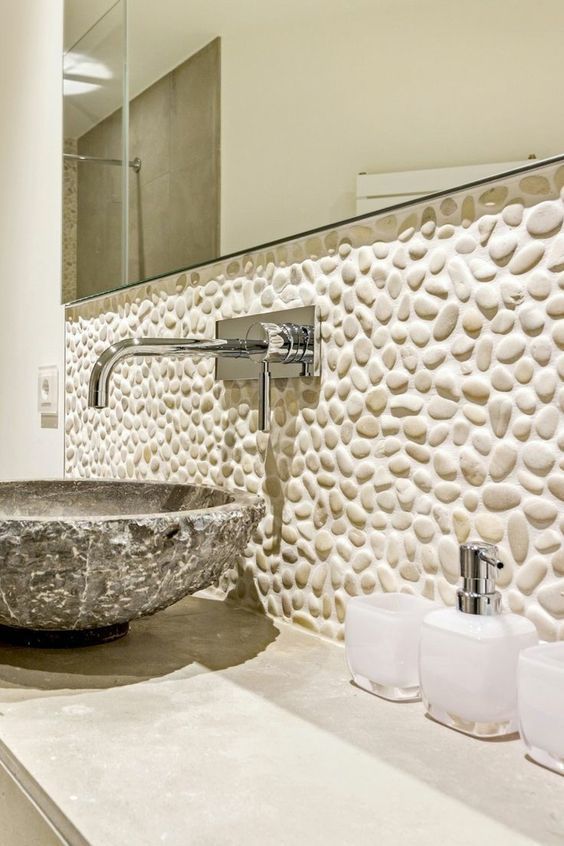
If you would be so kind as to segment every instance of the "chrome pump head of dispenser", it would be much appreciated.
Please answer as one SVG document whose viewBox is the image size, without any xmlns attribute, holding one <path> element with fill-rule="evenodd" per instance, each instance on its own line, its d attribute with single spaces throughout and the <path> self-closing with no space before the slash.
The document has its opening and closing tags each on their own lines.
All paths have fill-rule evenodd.
<svg viewBox="0 0 564 846">
<path fill-rule="evenodd" d="M 479 615 L 494 615 L 501 613 L 501 594 L 495 590 L 495 582 L 497 571 L 504 566 L 498 557 L 497 546 L 480 542 L 471 542 L 460 546 L 460 569 L 463 580 L 463 586 L 457 593 L 457 608 L 464 613 Z"/>
</svg>

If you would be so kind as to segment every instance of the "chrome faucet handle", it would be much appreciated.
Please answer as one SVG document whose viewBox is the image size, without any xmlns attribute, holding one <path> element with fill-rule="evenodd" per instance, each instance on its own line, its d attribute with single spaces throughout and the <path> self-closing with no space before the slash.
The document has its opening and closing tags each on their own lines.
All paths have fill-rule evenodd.
<svg viewBox="0 0 564 846">
<path fill-rule="evenodd" d="M 309 326 L 289 323 L 280 324 L 269 322 L 258 321 L 251 326 L 247 332 L 246 341 L 249 358 L 260 363 L 266 361 L 272 363 L 305 363 L 313 360 L 313 327 Z"/>
<path fill-rule="evenodd" d="M 289 342 L 289 337 L 285 325 L 267 322 L 261 322 L 252 325 L 249 331 L 250 333 L 254 328 L 258 330 L 267 346 L 263 354 L 256 354 L 250 353 L 250 357 L 257 361 L 269 363 L 274 362 L 285 362 L 287 355 L 287 349 Z"/>
<path fill-rule="evenodd" d="M 302 363 L 303 375 L 310 375 L 314 354 L 314 326 L 289 323 L 275 323 L 258 321 L 249 328 L 245 341 L 249 358 L 260 365 L 259 382 L 259 416 L 258 427 L 260 431 L 270 432 L 270 400 L 271 364 L 289 364 Z"/>
</svg>

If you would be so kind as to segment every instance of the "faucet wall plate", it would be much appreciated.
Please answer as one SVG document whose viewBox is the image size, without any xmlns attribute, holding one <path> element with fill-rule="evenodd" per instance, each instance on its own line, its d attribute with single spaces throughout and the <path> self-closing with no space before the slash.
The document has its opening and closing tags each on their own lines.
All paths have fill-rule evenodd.
<svg viewBox="0 0 564 846">
<path fill-rule="evenodd" d="M 258 313 L 241 317 L 222 320 L 216 322 L 216 338 L 221 339 L 245 338 L 249 330 L 254 324 L 262 322 L 283 323 L 291 323 L 314 326 L 314 361 L 310 376 L 317 377 L 321 376 L 320 341 L 320 323 L 317 311 L 314 306 L 307 306 L 298 308 L 269 312 Z M 217 358 L 216 363 L 216 379 L 226 381 L 234 381 L 257 380 L 258 371 L 257 364 L 244 358 Z M 271 378 L 288 378 L 304 376 L 302 364 L 283 364 L 274 363 L 270 366 Z"/>
</svg>

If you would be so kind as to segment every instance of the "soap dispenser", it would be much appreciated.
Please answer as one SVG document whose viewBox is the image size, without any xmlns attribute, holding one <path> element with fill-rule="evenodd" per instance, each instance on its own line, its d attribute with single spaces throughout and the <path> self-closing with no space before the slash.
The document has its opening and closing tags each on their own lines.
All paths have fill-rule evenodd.
<svg viewBox="0 0 564 846">
<path fill-rule="evenodd" d="M 520 651 L 539 642 L 535 626 L 525 618 L 512 613 L 502 613 L 500 593 L 494 589 L 497 570 L 503 567 L 495 546 L 477 541 L 460 546 L 460 569 L 463 580 L 463 588 L 457 591 L 457 607 L 430 612 L 424 619 L 421 630 L 419 661 L 422 698 L 428 714 L 438 722 L 473 736 L 485 738 L 511 734 L 518 730 L 517 709 L 517 664 Z"/>
</svg>

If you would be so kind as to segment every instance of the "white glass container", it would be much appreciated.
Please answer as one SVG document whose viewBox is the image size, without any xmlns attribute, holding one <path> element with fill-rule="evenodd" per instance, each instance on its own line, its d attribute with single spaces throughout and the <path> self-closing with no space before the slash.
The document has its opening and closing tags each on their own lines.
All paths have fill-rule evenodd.
<svg viewBox="0 0 564 846">
<path fill-rule="evenodd" d="M 500 593 L 495 590 L 495 573 L 505 565 L 498 558 L 497 547 L 481 542 L 464 543 L 460 548 L 460 570 L 464 585 L 457 593 L 457 609 L 443 609 L 429 614 L 422 625 L 420 649 L 420 680 L 423 700 L 428 714 L 436 720 L 450 727 L 477 737 L 486 738 L 515 733 L 518 728 L 517 703 L 517 664 L 520 651 L 539 642 L 535 626 L 526 619 L 511 613 L 502 613 Z"/>
<path fill-rule="evenodd" d="M 442 609 L 429 615 L 422 624 L 420 655 L 420 676 L 423 700 L 428 714 L 436 720 L 450 727 L 477 737 L 485 738 L 514 733 L 518 730 L 517 699 L 517 664 L 520 651 L 539 642 L 534 624 L 522 617 L 507 612 L 490 616 L 469 614 L 455 609 Z"/>
<path fill-rule="evenodd" d="M 530 758 L 564 776 L 564 642 L 539 645 L 525 650 L 519 655 L 518 674 L 518 706 L 520 730 Z"/>
<path fill-rule="evenodd" d="M 393 701 L 415 701 L 420 699 L 418 664 L 419 641 L 422 619 L 438 605 L 425 598 L 401 593 L 388 593 L 355 597 L 348 602 L 345 625 L 345 640 L 346 658 L 351 675 L 358 686 L 372 693 Z"/>
</svg>

